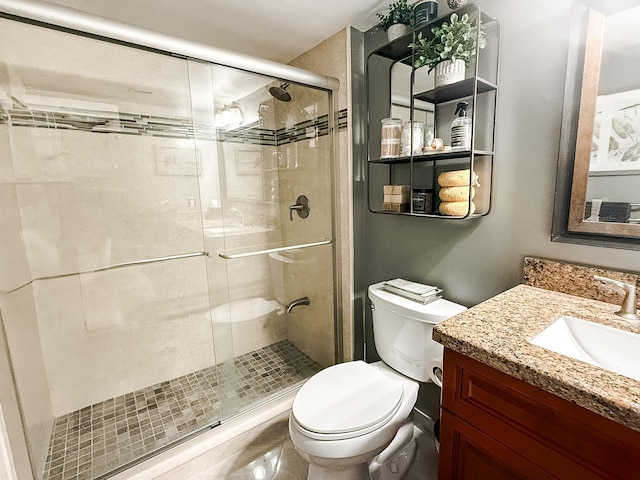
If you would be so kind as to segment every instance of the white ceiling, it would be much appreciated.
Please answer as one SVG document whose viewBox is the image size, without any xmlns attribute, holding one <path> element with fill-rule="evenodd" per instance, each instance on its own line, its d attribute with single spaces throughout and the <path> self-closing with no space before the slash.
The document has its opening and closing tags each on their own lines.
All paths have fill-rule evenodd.
<svg viewBox="0 0 640 480">
<path fill-rule="evenodd" d="M 141 26 L 190 40 L 283 63 L 287 63 L 345 27 L 351 25 L 361 30 L 366 30 L 377 23 L 376 11 L 385 11 L 390 0 L 179 0 L 48 0 L 54 3 Z"/>
</svg>

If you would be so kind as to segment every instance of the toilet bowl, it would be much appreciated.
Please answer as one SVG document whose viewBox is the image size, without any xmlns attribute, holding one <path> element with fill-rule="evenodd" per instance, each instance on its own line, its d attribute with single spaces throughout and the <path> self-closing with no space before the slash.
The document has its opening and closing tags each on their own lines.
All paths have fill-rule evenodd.
<svg viewBox="0 0 640 480">
<path fill-rule="evenodd" d="M 381 283 L 369 286 L 369 297 L 372 303 L 374 336 L 381 361 L 370 364 L 360 361 L 347 362 L 328 367 L 312 377 L 303 385 L 294 399 L 289 420 L 289 433 L 295 449 L 310 464 L 308 480 L 402 479 L 409 468 L 415 451 L 411 414 L 417 398 L 419 382 L 429 381 L 428 367 L 442 352 L 442 347 L 431 339 L 431 330 L 436 323 L 465 310 L 463 306 L 441 299 L 427 305 L 423 305 L 386 292 Z M 383 340 L 378 349 L 378 338 L 386 335 L 390 337 Z"/>
<path fill-rule="evenodd" d="M 401 426 L 406 423 L 416 401 L 418 392 L 418 383 L 393 371 L 381 361 L 371 365 L 359 360 L 336 365 L 323 370 L 310 379 L 301 389 L 294 400 L 290 414 L 289 431 L 294 446 L 304 459 L 313 466 L 325 467 L 331 473 L 326 477 L 338 480 L 357 478 L 369 478 L 367 462 L 379 454 L 389 446 Z M 365 472 L 366 476 L 354 476 L 353 472 Z"/>
</svg>

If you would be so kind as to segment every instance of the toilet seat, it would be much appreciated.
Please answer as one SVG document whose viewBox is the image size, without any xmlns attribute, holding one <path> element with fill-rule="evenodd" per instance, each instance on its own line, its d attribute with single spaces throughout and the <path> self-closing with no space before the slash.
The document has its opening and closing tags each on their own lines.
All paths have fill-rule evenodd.
<svg viewBox="0 0 640 480">
<path fill-rule="evenodd" d="M 354 361 L 333 366 L 321 371 L 306 382 L 295 397 L 292 407 L 292 417 L 298 427 L 310 438 L 325 440 L 337 440 L 351 438 L 369 433 L 382 427 L 392 419 L 402 404 L 404 396 L 403 383 L 384 374 L 377 368 L 362 361 Z"/>
</svg>

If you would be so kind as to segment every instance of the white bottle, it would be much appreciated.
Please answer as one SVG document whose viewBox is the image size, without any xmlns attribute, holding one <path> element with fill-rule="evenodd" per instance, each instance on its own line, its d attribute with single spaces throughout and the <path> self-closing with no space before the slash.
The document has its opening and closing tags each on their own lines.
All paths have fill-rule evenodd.
<svg viewBox="0 0 640 480">
<path fill-rule="evenodd" d="M 451 127 L 451 146 L 452 151 L 459 151 L 470 150 L 471 146 L 472 118 L 467 117 L 466 110 L 468 106 L 468 102 L 459 102 L 456 107 L 455 113 L 459 116 L 453 120 Z"/>
</svg>

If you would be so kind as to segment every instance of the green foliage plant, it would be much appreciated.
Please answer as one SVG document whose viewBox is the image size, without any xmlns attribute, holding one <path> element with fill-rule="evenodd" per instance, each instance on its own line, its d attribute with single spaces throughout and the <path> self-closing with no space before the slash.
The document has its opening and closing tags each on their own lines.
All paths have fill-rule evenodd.
<svg viewBox="0 0 640 480">
<path fill-rule="evenodd" d="M 386 32 L 391 25 L 398 24 L 403 24 L 408 26 L 412 26 L 414 22 L 413 6 L 408 4 L 408 0 L 398 0 L 388 6 L 389 10 L 387 15 L 377 12 L 376 14 L 380 20 L 380 22 L 377 26 L 378 29 Z"/>
<path fill-rule="evenodd" d="M 430 73 L 436 65 L 446 60 L 455 61 L 459 59 L 464 61 L 466 66 L 469 66 L 475 55 L 477 44 L 477 27 L 469 19 L 469 15 L 465 13 L 460 18 L 455 12 L 450 15 L 450 22 L 445 22 L 431 29 L 432 37 L 428 39 L 422 38 L 422 32 L 419 33 L 416 42 L 409 45 L 414 51 L 414 67 L 419 68 L 426 65 Z M 484 44 L 484 37 L 481 29 L 480 46 Z"/>
</svg>

